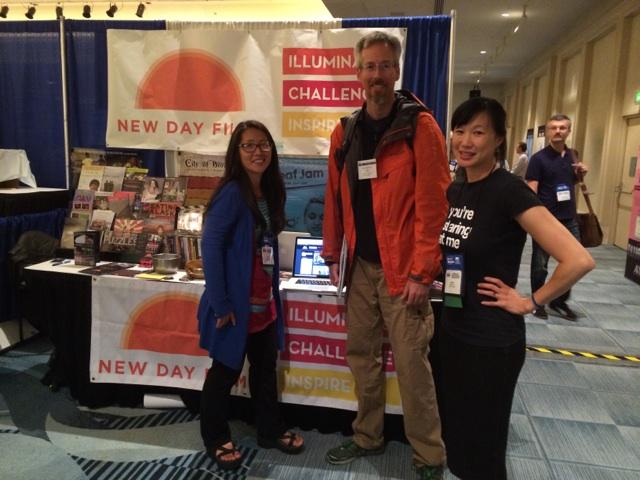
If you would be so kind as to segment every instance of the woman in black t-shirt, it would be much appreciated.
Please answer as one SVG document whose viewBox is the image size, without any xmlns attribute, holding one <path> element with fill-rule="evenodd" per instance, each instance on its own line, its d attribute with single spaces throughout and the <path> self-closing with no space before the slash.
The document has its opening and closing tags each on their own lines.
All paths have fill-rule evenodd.
<svg viewBox="0 0 640 480">
<path fill-rule="evenodd" d="M 465 177 L 452 183 L 448 191 L 449 211 L 440 239 L 444 259 L 445 291 L 439 344 L 441 361 L 441 415 L 449 469 L 461 479 L 506 479 L 505 459 L 510 412 L 516 383 L 525 355 L 525 331 L 523 315 L 552 300 L 567 290 L 595 265 L 591 256 L 575 239 L 541 204 L 534 193 L 517 176 L 497 167 L 505 158 L 506 114 L 500 103 L 492 99 L 477 97 L 462 103 L 453 114 L 451 143 L 454 155 Z M 558 266 L 546 284 L 525 297 L 515 290 L 521 256 L 527 233 L 557 260 Z"/>
</svg>

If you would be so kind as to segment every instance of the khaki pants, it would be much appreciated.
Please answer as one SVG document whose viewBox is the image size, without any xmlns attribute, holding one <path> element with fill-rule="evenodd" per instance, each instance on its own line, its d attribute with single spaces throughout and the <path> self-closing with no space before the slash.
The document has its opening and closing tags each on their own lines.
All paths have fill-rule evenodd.
<svg viewBox="0 0 640 480">
<path fill-rule="evenodd" d="M 431 368 L 427 358 L 430 340 L 433 334 L 434 318 L 429 302 L 423 307 L 407 307 L 399 296 L 393 298 L 389 295 L 381 266 L 356 257 L 347 296 L 347 360 L 355 380 L 358 405 L 358 415 L 353 423 L 354 441 L 363 448 L 371 449 L 380 447 L 383 443 L 383 430 L 385 399 L 385 378 L 382 355 L 383 327 L 386 327 L 391 345 L 398 379 L 404 417 L 405 432 L 414 452 L 414 464 L 441 465 L 446 460 Z"/>
</svg>

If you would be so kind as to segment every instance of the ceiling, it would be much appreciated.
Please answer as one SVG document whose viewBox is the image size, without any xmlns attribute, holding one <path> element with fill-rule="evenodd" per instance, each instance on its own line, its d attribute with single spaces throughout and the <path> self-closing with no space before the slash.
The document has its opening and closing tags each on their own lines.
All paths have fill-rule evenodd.
<svg viewBox="0 0 640 480">
<path fill-rule="evenodd" d="M 518 76 L 519 70 L 546 50 L 562 42 L 563 35 L 577 25 L 579 19 L 603 2 L 599 0 L 392 0 L 321 0 L 333 16 L 343 18 L 434 15 L 434 4 L 444 4 L 442 11 L 445 15 L 456 9 L 455 64 L 454 83 L 503 83 Z M 526 19 L 521 18 L 526 4 Z M 512 32 L 520 22 L 520 27 L 516 33 Z M 510 17 L 502 17 L 501 13 L 509 13 Z M 481 54 L 480 50 L 486 50 L 487 54 Z"/>
</svg>

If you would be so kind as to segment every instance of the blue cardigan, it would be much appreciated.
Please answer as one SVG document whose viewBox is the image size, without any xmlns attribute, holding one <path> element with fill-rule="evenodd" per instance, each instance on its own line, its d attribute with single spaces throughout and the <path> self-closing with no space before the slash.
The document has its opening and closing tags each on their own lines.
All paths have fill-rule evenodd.
<svg viewBox="0 0 640 480">
<path fill-rule="evenodd" d="M 254 249 L 253 239 L 254 233 L 254 218 L 242 195 L 236 182 L 230 182 L 223 186 L 211 205 L 205 217 L 201 248 L 205 281 L 205 290 L 201 298 L 198 310 L 198 319 L 200 338 L 200 346 L 208 351 L 211 358 L 235 370 L 240 370 L 243 364 L 247 337 L 250 312 L 250 297 Z M 272 285 L 277 314 L 276 322 L 279 350 L 283 350 L 284 340 L 284 321 L 279 291 L 279 262 L 277 238 L 274 247 L 274 263 Z M 216 319 L 232 311 L 236 319 L 236 326 L 229 323 L 220 329 L 216 329 Z"/>
</svg>

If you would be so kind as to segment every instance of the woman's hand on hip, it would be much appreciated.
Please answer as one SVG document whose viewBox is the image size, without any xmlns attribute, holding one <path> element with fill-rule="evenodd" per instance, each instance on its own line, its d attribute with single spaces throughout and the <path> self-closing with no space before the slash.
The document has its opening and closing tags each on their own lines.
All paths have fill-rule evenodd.
<svg viewBox="0 0 640 480">
<path fill-rule="evenodd" d="M 234 315 L 233 312 L 229 312 L 229 313 L 221 317 L 217 318 L 216 323 L 216 328 L 218 329 L 222 328 L 228 324 L 229 323 L 231 323 L 234 327 L 236 324 L 236 320 Z"/>
<path fill-rule="evenodd" d="M 529 298 L 523 297 L 513 288 L 508 286 L 500 279 L 493 277 L 484 277 L 484 281 L 477 284 L 477 293 L 484 296 L 495 299 L 481 301 L 482 305 L 501 308 L 511 313 L 522 315 L 531 312 L 531 302 Z"/>
</svg>

